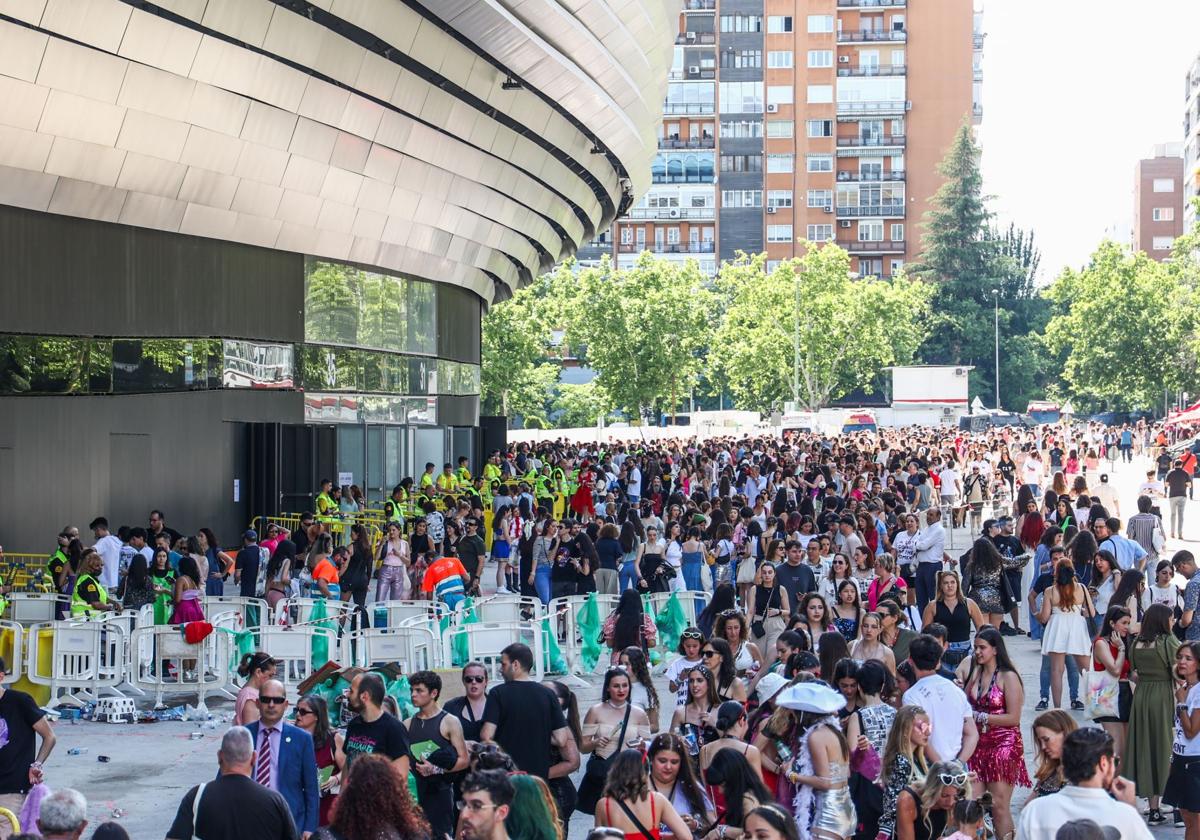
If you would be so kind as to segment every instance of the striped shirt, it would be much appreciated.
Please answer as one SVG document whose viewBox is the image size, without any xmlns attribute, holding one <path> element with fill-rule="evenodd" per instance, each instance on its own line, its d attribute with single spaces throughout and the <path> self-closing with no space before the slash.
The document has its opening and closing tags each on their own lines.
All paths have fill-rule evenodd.
<svg viewBox="0 0 1200 840">
<path fill-rule="evenodd" d="M 1128 538 L 1136 542 L 1147 552 L 1148 557 L 1147 564 L 1157 562 L 1158 556 L 1153 544 L 1153 535 L 1155 531 L 1162 532 L 1162 526 L 1160 518 L 1152 513 L 1139 513 L 1129 518 L 1126 527 L 1126 533 Z"/>
</svg>

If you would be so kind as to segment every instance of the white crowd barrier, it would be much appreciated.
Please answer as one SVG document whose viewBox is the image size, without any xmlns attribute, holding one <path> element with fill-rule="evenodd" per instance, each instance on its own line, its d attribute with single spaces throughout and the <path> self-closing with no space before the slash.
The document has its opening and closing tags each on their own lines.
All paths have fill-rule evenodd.
<svg viewBox="0 0 1200 840">
<path fill-rule="evenodd" d="M 494 598 L 485 598 L 474 602 L 473 606 L 480 621 L 485 622 L 516 622 L 537 620 L 541 615 L 541 604 L 536 599 L 507 596 L 501 596 Z"/>
<path fill-rule="evenodd" d="M 433 631 L 425 627 L 389 627 L 385 628 L 368 628 L 355 631 L 343 640 L 343 650 L 353 650 L 352 664 L 358 667 L 369 669 L 386 664 L 397 664 L 406 675 L 419 670 L 431 670 L 442 666 L 440 642 Z"/>
<path fill-rule="evenodd" d="M 94 701 L 105 693 L 115 696 L 124 696 L 117 686 L 125 680 L 125 647 L 129 642 L 121 623 L 100 621 L 54 621 L 35 624 L 28 627 L 26 649 L 26 674 L 31 683 L 49 686 L 51 696 L 46 708 L 55 708 L 67 695 L 79 702 Z M 52 647 L 50 671 L 46 673 L 39 663 L 45 636 Z"/>
<path fill-rule="evenodd" d="M 255 629 L 270 621 L 271 617 L 267 603 L 264 599 L 240 596 L 222 595 L 220 596 L 203 596 L 201 600 L 204 615 L 209 616 L 232 610 L 236 611 L 241 615 L 243 628 Z"/>
<path fill-rule="evenodd" d="M 134 630 L 139 626 L 140 612 L 131 610 L 120 612 L 112 612 L 101 615 L 92 620 L 111 626 L 119 626 L 126 643 L 123 648 L 121 661 L 115 661 L 115 650 L 112 656 L 106 657 L 105 668 L 107 672 L 116 669 L 116 673 L 110 675 L 117 679 L 116 686 L 122 695 L 132 694 L 142 696 L 144 692 L 133 684 L 129 677 L 133 672 L 133 648 L 130 642 Z M 153 623 L 153 612 L 149 623 Z M 112 645 L 110 636 L 108 646 Z"/>
<path fill-rule="evenodd" d="M 4 651 L 4 657 L 7 668 L 3 683 L 14 683 L 20 680 L 24 673 L 25 650 L 24 629 L 19 622 L 12 620 L 0 620 L 0 639 L 7 639 L 9 644 L 0 644 L 0 651 Z"/>
<path fill-rule="evenodd" d="M 517 642 L 527 644 L 533 653 L 534 667 L 531 674 L 535 680 L 542 680 L 545 671 L 544 660 L 545 654 L 541 630 L 542 621 L 529 622 L 479 622 L 451 626 L 443 636 L 443 663 L 453 662 L 453 648 L 455 639 L 461 635 L 466 637 L 466 660 L 479 661 L 490 669 L 493 681 L 501 679 L 499 669 L 501 652 L 507 645 Z"/>
<path fill-rule="evenodd" d="M 9 601 L 9 619 L 26 625 L 54 621 L 57 617 L 57 609 L 62 606 L 69 615 L 70 600 L 68 596 L 56 593 L 10 593 L 7 597 Z"/>
<path fill-rule="evenodd" d="M 198 696 L 197 709 L 206 710 L 206 695 L 224 691 L 229 679 L 229 663 L 235 651 L 232 636 L 215 630 L 197 644 L 191 644 L 186 641 L 179 625 L 151 625 L 135 628 L 131 641 L 134 652 L 134 669 L 130 676 L 130 682 L 141 691 L 154 694 L 156 708 L 164 708 L 164 697 L 169 694 L 194 694 Z"/>
<path fill-rule="evenodd" d="M 593 593 L 589 595 L 577 595 L 560 597 L 551 601 L 547 609 L 550 623 L 550 632 L 555 633 L 561 651 L 567 662 L 568 670 L 574 674 L 584 673 L 581 660 L 582 647 L 583 643 L 582 634 L 577 622 L 577 615 L 589 596 L 596 599 L 600 623 L 614 610 L 619 600 L 619 595 Z M 601 660 L 607 664 L 607 658 L 602 656 Z"/>
<path fill-rule="evenodd" d="M 284 685 L 292 702 L 298 698 L 297 686 L 313 673 L 312 656 L 314 639 L 323 638 L 327 644 L 328 658 L 341 664 L 349 660 L 339 646 L 338 631 L 334 628 L 309 624 L 288 626 L 265 626 L 260 629 L 259 649 L 265 651 L 279 661 L 276 676 Z"/>
<path fill-rule="evenodd" d="M 399 627 L 403 621 L 414 618 L 436 618 L 445 613 L 446 609 L 444 603 L 426 600 L 389 600 L 375 603 L 368 609 L 372 616 L 372 623 L 374 627 L 385 627 L 390 628 Z"/>
<path fill-rule="evenodd" d="M 357 608 L 352 601 L 343 602 L 339 600 L 316 598 L 296 597 L 281 600 L 277 603 L 272 620 L 273 625 L 306 625 L 312 621 L 312 615 L 315 605 L 322 600 L 325 604 L 326 617 L 344 625 Z"/>
</svg>

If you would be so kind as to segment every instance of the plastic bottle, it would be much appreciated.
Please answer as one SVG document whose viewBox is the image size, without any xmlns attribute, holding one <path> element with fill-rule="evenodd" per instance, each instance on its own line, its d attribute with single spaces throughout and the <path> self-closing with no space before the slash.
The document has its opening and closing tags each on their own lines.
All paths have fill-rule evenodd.
<svg viewBox="0 0 1200 840">
<path fill-rule="evenodd" d="M 88 748 L 80 748 L 76 747 L 68 750 L 67 753 L 69 756 L 73 756 L 84 755 L 88 754 Z"/>
</svg>

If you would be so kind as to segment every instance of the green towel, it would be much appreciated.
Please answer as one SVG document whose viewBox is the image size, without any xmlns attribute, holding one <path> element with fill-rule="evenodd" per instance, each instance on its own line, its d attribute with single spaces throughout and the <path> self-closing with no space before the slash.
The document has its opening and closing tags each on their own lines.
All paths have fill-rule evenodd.
<svg viewBox="0 0 1200 840">
<path fill-rule="evenodd" d="M 663 607 L 655 617 L 655 622 L 658 633 L 658 646 L 664 650 L 671 651 L 677 648 L 682 633 L 687 627 L 686 616 L 682 607 L 679 602 L 677 592 L 672 592 Z"/>
<path fill-rule="evenodd" d="M 576 615 L 576 621 L 581 637 L 582 644 L 581 651 L 581 664 L 583 672 L 592 672 L 595 668 L 602 650 L 600 639 L 601 622 L 598 605 L 593 592 L 589 593 Z"/>
<path fill-rule="evenodd" d="M 227 633 L 233 636 L 237 651 L 230 661 L 229 669 L 232 673 L 246 654 L 253 654 L 256 649 L 254 634 L 251 630 L 236 631 L 222 627 L 214 627 L 215 630 Z"/>
</svg>

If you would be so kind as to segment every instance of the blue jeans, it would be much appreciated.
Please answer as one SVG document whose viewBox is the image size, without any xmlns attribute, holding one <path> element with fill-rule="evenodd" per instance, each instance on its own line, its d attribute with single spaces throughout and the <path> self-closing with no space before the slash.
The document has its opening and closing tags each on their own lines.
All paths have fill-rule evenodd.
<svg viewBox="0 0 1200 840">
<path fill-rule="evenodd" d="M 941 568 L 941 562 L 936 563 L 921 563 L 917 565 L 915 570 L 916 578 L 916 600 L 919 614 L 923 616 L 926 605 L 937 596 L 937 575 Z"/>
<path fill-rule="evenodd" d="M 619 569 L 618 574 L 618 589 L 619 593 L 624 591 L 628 588 L 637 589 L 638 573 L 637 563 L 632 560 L 623 563 Z"/>
<path fill-rule="evenodd" d="M 683 562 L 681 568 L 686 590 L 702 593 L 695 598 L 697 616 L 702 611 L 706 600 L 703 595 L 702 568 L 704 564 L 701 560 L 694 562 Z"/>
<path fill-rule="evenodd" d="M 535 571 L 535 588 L 539 598 L 544 606 L 548 604 L 551 598 L 551 571 L 549 565 L 538 565 Z"/>
<path fill-rule="evenodd" d="M 1067 680 L 1071 701 L 1077 700 L 1079 696 L 1080 671 L 1074 657 L 1070 655 L 1065 655 Z M 1050 696 L 1050 688 L 1051 670 L 1050 659 L 1049 655 L 1043 655 L 1039 678 L 1040 686 L 1040 699 L 1048 700 Z"/>
</svg>

